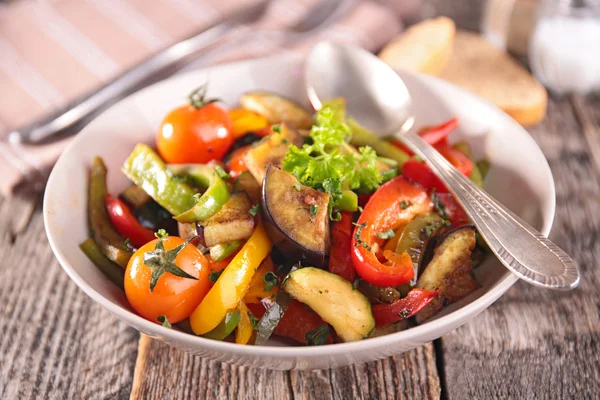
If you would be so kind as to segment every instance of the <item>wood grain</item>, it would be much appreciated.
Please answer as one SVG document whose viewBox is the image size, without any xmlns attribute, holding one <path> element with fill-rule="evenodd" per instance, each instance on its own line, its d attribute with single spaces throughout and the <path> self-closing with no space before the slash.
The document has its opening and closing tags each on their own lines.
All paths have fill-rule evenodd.
<svg viewBox="0 0 600 400">
<path fill-rule="evenodd" d="M 163 398 L 196 399 L 205 393 L 208 398 L 233 399 L 376 399 L 440 399 L 440 385 L 436 368 L 435 352 L 432 343 L 402 355 L 375 362 L 331 370 L 282 372 L 243 367 L 238 367 L 208 360 L 182 352 L 142 335 L 140 342 L 131 399 Z"/>
<path fill-rule="evenodd" d="M 549 102 L 549 116 L 543 124 L 530 131 L 546 154 L 555 178 L 557 193 L 557 211 L 551 238 L 579 263 L 582 274 L 582 284 L 575 292 L 559 293 L 535 288 L 524 283 L 518 283 L 495 304 L 474 320 L 442 338 L 445 388 L 449 399 L 481 398 L 596 398 L 600 392 L 600 302 L 597 295 L 600 285 L 600 272 L 597 261 L 600 257 L 600 217 L 600 184 L 585 135 L 573 112 L 572 103 L 566 100 Z M 579 106 L 585 107 L 579 98 Z"/>
<path fill-rule="evenodd" d="M 122 398 L 128 396 L 132 382 L 138 334 L 105 311 L 80 291 L 58 264 L 51 251 L 44 233 L 42 215 L 38 206 L 29 224 L 22 221 L 30 219 L 28 215 L 39 199 L 24 201 L 0 199 L 0 219 L 2 226 L 0 249 L 0 357 L 0 399 L 36 398 L 77 399 Z M 25 230 L 21 234 L 14 236 L 18 229 Z"/>
</svg>

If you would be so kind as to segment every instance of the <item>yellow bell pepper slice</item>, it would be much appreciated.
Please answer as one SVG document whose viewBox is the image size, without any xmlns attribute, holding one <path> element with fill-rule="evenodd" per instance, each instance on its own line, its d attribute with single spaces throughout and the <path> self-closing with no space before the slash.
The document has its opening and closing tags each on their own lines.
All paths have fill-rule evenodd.
<svg viewBox="0 0 600 400">
<path fill-rule="evenodd" d="M 239 307 L 240 315 L 240 319 L 236 329 L 235 342 L 239 344 L 246 344 L 250 342 L 252 338 L 254 331 L 249 315 L 250 310 L 247 308 L 246 304 L 242 301 Z"/>
<path fill-rule="evenodd" d="M 270 252 L 272 244 L 261 224 L 259 224 L 251 236 L 239 252 L 225 269 L 217 281 L 191 315 L 190 320 L 191 327 L 195 334 L 200 335 L 212 330 L 223 320 L 228 312 L 237 308 L 248 290 L 251 281 L 261 263 Z"/>
<path fill-rule="evenodd" d="M 265 290 L 266 284 L 264 278 L 266 274 L 270 272 L 274 273 L 275 269 L 271 257 L 266 257 L 259 267 L 250 284 L 250 286 L 244 298 L 244 303 L 260 303 L 262 299 L 267 298 L 275 299 L 279 290 L 279 286 L 277 285 L 273 286 L 269 291 Z"/>
<path fill-rule="evenodd" d="M 265 128 L 269 126 L 268 120 L 264 116 L 249 110 L 240 108 L 229 111 L 229 117 L 232 123 L 234 137 L 237 139 L 252 131 L 256 131 Z"/>
</svg>

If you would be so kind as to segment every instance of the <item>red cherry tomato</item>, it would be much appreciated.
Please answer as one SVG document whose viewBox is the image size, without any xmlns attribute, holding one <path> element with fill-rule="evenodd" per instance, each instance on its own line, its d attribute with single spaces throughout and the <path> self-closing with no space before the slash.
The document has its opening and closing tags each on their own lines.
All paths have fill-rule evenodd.
<svg viewBox="0 0 600 400">
<path fill-rule="evenodd" d="M 188 244 L 177 256 L 174 261 L 178 267 L 197 279 L 191 279 L 174 275 L 166 271 L 158 280 L 153 290 L 149 289 L 153 270 L 145 264 L 144 257 L 146 253 L 155 251 L 157 239 L 143 246 L 134 253 L 129 262 L 125 273 L 124 286 L 126 297 L 133 308 L 142 316 L 150 321 L 157 322 L 157 318 L 162 315 L 166 316 L 169 322 L 176 323 L 190 316 L 206 295 L 210 288 L 209 274 L 210 266 L 208 261 L 194 245 Z M 184 240 L 178 237 L 169 237 L 162 239 L 165 250 L 169 251 L 184 243 Z"/>
<path fill-rule="evenodd" d="M 157 137 L 157 148 L 162 158 L 168 163 L 198 163 L 205 164 L 212 160 L 220 160 L 227 152 L 234 141 L 232 130 L 232 125 L 226 110 L 214 103 L 209 103 L 196 107 L 192 105 L 184 105 L 173 110 L 165 117 L 160 126 Z"/>
<path fill-rule="evenodd" d="M 419 184 L 428 190 L 435 189 L 439 193 L 445 193 L 449 192 L 445 185 L 424 162 L 414 159 L 410 159 L 402 165 L 402 172 L 403 176 Z"/>
</svg>

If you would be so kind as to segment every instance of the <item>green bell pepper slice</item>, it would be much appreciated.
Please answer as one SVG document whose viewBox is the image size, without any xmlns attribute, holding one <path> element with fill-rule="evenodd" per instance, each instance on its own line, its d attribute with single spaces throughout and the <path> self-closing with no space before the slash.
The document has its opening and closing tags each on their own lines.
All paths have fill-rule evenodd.
<svg viewBox="0 0 600 400">
<path fill-rule="evenodd" d="M 208 187 L 194 206 L 182 213 L 176 214 L 175 219 L 179 222 L 188 223 L 206 220 L 218 212 L 229 199 L 230 195 L 229 189 L 226 183 L 221 178 L 214 168 L 206 165 L 194 164 L 180 165 L 169 165 L 168 168 L 173 174 L 180 175 L 187 175 L 196 184 L 202 187 Z"/>
<path fill-rule="evenodd" d="M 118 265 L 113 262 L 104 255 L 96 243 L 91 237 L 79 245 L 80 248 L 83 252 L 97 268 L 103 272 L 105 276 L 124 291 L 124 270 Z"/>
<path fill-rule="evenodd" d="M 225 317 L 215 328 L 203 335 L 203 337 L 215 340 L 223 340 L 232 333 L 237 326 L 241 317 L 239 309 L 234 311 L 227 313 Z"/>
<path fill-rule="evenodd" d="M 106 182 L 107 169 L 103 161 L 100 157 L 95 157 L 90 172 L 90 180 L 88 204 L 89 217 L 93 239 L 96 243 L 104 255 L 110 260 L 125 268 L 132 254 L 125 246 L 125 239 L 114 227 L 111 222 L 107 211 L 106 204 L 107 189 Z"/>
<path fill-rule="evenodd" d="M 178 215 L 184 213 L 196 205 L 194 198 L 195 192 L 188 184 L 172 179 L 172 174 L 167 168 L 161 157 L 148 146 L 144 144 L 138 144 L 134 149 L 125 162 L 122 167 L 123 173 L 133 182 L 147 193 L 159 204 L 173 215 Z"/>
<path fill-rule="evenodd" d="M 215 262 L 219 262 L 223 260 L 229 256 L 239 248 L 242 244 L 242 240 L 236 240 L 226 243 L 218 244 L 210 248 L 210 253 L 211 259 Z"/>
</svg>

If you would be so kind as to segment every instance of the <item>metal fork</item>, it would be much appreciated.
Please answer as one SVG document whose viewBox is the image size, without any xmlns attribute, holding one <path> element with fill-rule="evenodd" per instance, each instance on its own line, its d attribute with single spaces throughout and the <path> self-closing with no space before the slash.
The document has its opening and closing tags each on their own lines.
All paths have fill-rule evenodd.
<svg viewBox="0 0 600 400">
<path fill-rule="evenodd" d="M 216 24 L 201 33 L 168 47 L 115 79 L 97 91 L 80 99 L 54 114 L 34 124 L 9 133 L 9 143 L 39 143 L 64 133 L 61 137 L 77 132 L 96 115 L 120 99 L 150 84 L 167 77 L 183 67 L 186 62 L 197 60 L 204 62 L 253 36 L 267 35 L 273 39 L 294 41 L 303 39 L 337 21 L 350 10 L 357 0 L 327 0 L 320 2 L 307 12 L 304 18 L 285 31 L 267 30 L 252 30 L 250 24 L 255 22 L 265 15 L 271 1 L 265 0 L 232 16 L 227 20 Z M 233 37 L 223 35 L 235 28 L 238 28 Z"/>
</svg>

